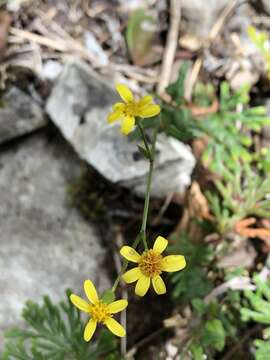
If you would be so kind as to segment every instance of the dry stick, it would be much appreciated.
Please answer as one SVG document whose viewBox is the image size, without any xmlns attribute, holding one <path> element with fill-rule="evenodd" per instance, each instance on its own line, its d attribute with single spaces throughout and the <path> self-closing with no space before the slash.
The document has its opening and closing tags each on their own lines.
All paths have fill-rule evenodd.
<svg viewBox="0 0 270 360">
<path fill-rule="evenodd" d="M 232 359 L 234 354 L 239 354 L 239 351 L 243 346 L 250 338 L 251 337 L 261 330 L 262 325 L 258 324 L 251 329 L 238 341 L 236 345 L 232 348 L 228 352 L 221 360 L 230 360 Z"/>
<path fill-rule="evenodd" d="M 93 66 L 97 67 L 101 66 L 96 56 L 91 53 L 79 43 L 74 40 L 52 39 L 48 37 L 43 36 L 24 30 L 12 27 L 11 26 L 10 31 L 12 35 L 16 36 L 25 40 L 28 40 L 53 49 L 60 52 L 71 52 L 78 53 L 85 59 L 91 62 Z"/>
<path fill-rule="evenodd" d="M 170 26 L 168 34 L 164 56 L 162 63 L 160 81 L 157 88 L 157 92 L 160 96 L 164 93 L 165 89 L 169 83 L 171 74 L 172 67 L 174 59 L 177 46 L 179 29 L 180 25 L 181 15 L 181 0 L 171 0 L 170 7 L 170 20 L 171 18 Z"/>
<path fill-rule="evenodd" d="M 232 0 L 229 4 L 224 10 L 214 25 L 211 30 L 208 38 L 204 46 L 203 50 L 205 50 L 209 49 L 215 39 L 222 28 L 227 18 L 231 13 L 234 9 L 237 4 L 237 0 Z M 198 76 L 203 63 L 203 55 L 200 55 L 195 62 L 190 75 L 189 80 L 187 83 L 187 85 L 185 93 L 185 99 L 189 102 L 191 101 L 193 88 L 197 79 Z"/>
<path fill-rule="evenodd" d="M 158 225 L 167 209 L 168 209 L 169 205 L 170 205 L 174 195 L 174 192 L 170 192 L 167 196 L 158 214 L 154 220 L 153 219 L 153 224 L 154 226 Z"/>
<path fill-rule="evenodd" d="M 108 5 L 102 4 L 97 4 L 96 8 L 95 9 L 91 9 L 91 5 L 88 4 L 88 0 L 81 0 L 81 6 L 87 16 L 91 18 L 95 18 L 98 14 L 102 12 L 108 8 Z"/>
<path fill-rule="evenodd" d="M 121 355 L 124 357 L 126 355 L 127 349 L 127 336 L 121 338 L 120 343 Z M 121 273 L 121 262 L 118 251 L 117 254 L 115 251 L 114 256 L 114 260 L 117 273 Z M 126 309 L 120 313 L 120 322 L 122 326 L 126 329 L 127 321 L 127 316 Z M 118 233 L 117 240 L 120 249 L 122 247 L 124 242 L 122 233 Z M 128 298 L 128 294 L 126 288 L 122 288 L 121 291 L 121 298 L 127 300 Z"/>
<path fill-rule="evenodd" d="M 121 64 L 113 63 L 111 62 L 108 67 L 109 72 L 110 71 L 114 71 L 121 72 L 127 74 L 125 75 L 141 82 L 147 83 L 154 84 L 158 82 L 158 78 L 156 72 L 149 69 L 145 69 L 139 68 L 138 67 L 127 64 Z"/>
<path fill-rule="evenodd" d="M 167 330 L 167 329 L 163 327 L 161 328 L 160 328 L 144 338 L 137 343 L 128 351 L 126 355 L 126 359 L 133 359 L 134 354 L 135 355 L 139 348 L 143 347 L 155 338 L 160 335 Z"/>
<path fill-rule="evenodd" d="M 27 40 L 52 49 L 58 51 L 62 53 L 75 52 L 79 53 L 83 58 L 91 62 L 92 65 L 96 67 L 101 67 L 97 61 L 96 57 L 92 54 L 80 44 L 73 39 L 67 39 L 66 35 L 64 40 L 59 37 L 53 39 L 50 37 L 33 33 L 26 30 L 11 27 L 10 34 L 15 37 L 12 40 L 13 43 L 20 43 L 23 41 Z M 110 63 L 107 69 L 110 70 L 123 71 L 126 75 L 136 79 L 139 81 L 147 83 L 157 83 L 157 77 L 148 75 L 146 71 L 141 73 L 134 67 L 130 66 L 126 64 L 118 64 Z"/>
<path fill-rule="evenodd" d="M 68 47 L 64 41 L 56 41 L 51 39 L 31 32 L 24 30 L 11 27 L 10 29 L 10 33 L 15 36 L 19 38 L 24 40 L 28 40 L 39 44 L 53 49 L 61 52 L 65 52 L 68 51 Z"/>
</svg>

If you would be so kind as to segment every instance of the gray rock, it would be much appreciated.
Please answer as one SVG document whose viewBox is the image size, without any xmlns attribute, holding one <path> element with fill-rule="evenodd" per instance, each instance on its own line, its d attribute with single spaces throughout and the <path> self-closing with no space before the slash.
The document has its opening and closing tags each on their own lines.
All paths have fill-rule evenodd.
<svg viewBox="0 0 270 360">
<path fill-rule="evenodd" d="M 47 79 L 51 81 L 53 81 L 58 77 L 61 72 L 63 68 L 63 66 L 59 61 L 53 60 L 48 60 L 43 64 L 41 74 L 42 78 Z"/>
<path fill-rule="evenodd" d="M 265 12 L 269 15 L 270 15 L 270 4 L 269 0 L 259 0 L 259 2 Z"/>
<path fill-rule="evenodd" d="M 0 241 L 0 287 L 1 291 L 0 306 L 0 350 L 3 345 L 3 331 L 11 326 L 20 325 L 20 314 L 25 301 L 29 299 L 40 302 L 44 294 L 49 294 L 55 302 L 65 297 L 65 289 L 70 288 L 78 293 L 82 293 L 83 281 L 88 278 L 92 279 L 100 290 L 106 289 L 109 285 L 109 280 L 102 264 L 104 260 L 104 251 L 94 230 L 70 204 L 67 198 L 67 188 L 74 177 L 80 173 L 80 161 L 68 147 L 60 141 L 50 143 L 43 134 L 37 134 L 21 142 L 17 148 L 0 152 L 0 226 L 1 230 Z"/>
<path fill-rule="evenodd" d="M 0 115 L 0 144 L 6 141 L 31 132 L 42 127 L 46 124 L 42 109 L 40 107 L 33 99 L 18 88 L 13 87 L 1 98 Z"/>
<path fill-rule="evenodd" d="M 182 16 L 186 23 L 185 29 L 189 32 L 200 37 L 204 38 L 208 36 L 210 30 L 216 21 L 217 21 L 218 17 L 223 10 L 232 0 L 182 0 Z"/>
<path fill-rule="evenodd" d="M 119 124 L 111 125 L 107 124 L 106 118 L 114 102 L 119 101 L 114 90 L 110 87 L 106 81 L 93 72 L 83 63 L 74 62 L 67 65 L 54 88 L 48 100 L 46 108 L 52 120 L 59 128 L 65 137 L 73 146 L 81 158 L 85 160 L 110 181 L 129 188 L 139 195 L 144 194 L 145 189 L 146 177 L 148 170 L 148 162 L 143 159 L 138 158 L 137 143 L 119 133 Z M 158 137 L 156 163 L 153 190 L 153 196 L 163 197 L 172 192 L 183 192 L 186 186 L 190 184 L 190 176 L 195 164 L 195 159 L 189 147 L 172 138 L 171 139 L 162 135 Z"/>
</svg>

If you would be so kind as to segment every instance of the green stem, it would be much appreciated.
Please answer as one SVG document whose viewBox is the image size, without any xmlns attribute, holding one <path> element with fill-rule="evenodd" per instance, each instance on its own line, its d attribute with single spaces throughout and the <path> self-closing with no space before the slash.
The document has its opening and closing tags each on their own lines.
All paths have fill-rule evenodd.
<svg viewBox="0 0 270 360">
<path fill-rule="evenodd" d="M 140 232 L 144 246 L 145 250 L 148 250 L 148 247 L 146 237 L 146 228 L 148 216 L 149 206 L 150 197 L 152 180 L 154 165 L 155 151 L 156 141 L 158 130 L 158 126 L 156 126 L 153 139 L 151 151 L 149 148 L 149 152 L 151 153 L 151 157 L 149 159 L 149 171 L 147 180 L 147 184 L 145 196 L 145 201 L 144 205 L 143 218 Z M 144 130 L 142 129 L 143 134 L 144 134 Z"/>
<path fill-rule="evenodd" d="M 144 246 L 145 250 L 148 250 L 148 247 L 146 237 L 146 228 L 148 216 L 151 187 L 152 179 L 154 166 L 155 150 L 156 142 L 158 131 L 158 126 L 155 127 L 152 145 L 151 150 L 149 147 L 144 131 L 139 122 L 138 121 L 138 126 L 141 132 L 143 140 L 145 143 L 146 149 L 149 155 L 149 171 L 147 180 L 147 184 L 145 198 L 143 216 L 141 228 L 139 233 L 131 246 L 135 250 L 142 239 Z M 115 292 L 117 287 L 124 272 L 126 271 L 129 261 L 125 259 L 122 267 L 114 283 L 112 288 L 112 292 Z"/>
<path fill-rule="evenodd" d="M 150 149 L 148 143 L 144 130 L 140 122 L 140 120 L 138 120 L 137 123 L 141 136 L 145 146 L 147 152 L 149 157 L 149 160 L 153 158 L 153 154 L 152 154 Z"/>
</svg>

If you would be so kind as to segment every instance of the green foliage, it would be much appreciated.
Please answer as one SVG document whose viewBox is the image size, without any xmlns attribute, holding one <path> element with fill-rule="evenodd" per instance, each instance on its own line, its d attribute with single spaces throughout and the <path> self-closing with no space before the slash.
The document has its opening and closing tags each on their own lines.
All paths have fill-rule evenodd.
<svg viewBox="0 0 270 360">
<path fill-rule="evenodd" d="M 256 154 L 255 160 L 257 160 L 258 166 L 258 169 L 263 171 L 266 174 L 270 172 L 270 148 L 263 148 L 259 154 Z M 257 156 L 257 159 L 256 158 Z"/>
<path fill-rule="evenodd" d="M 109 304 L 113 302 L 114 300 L 115 302 L 115 293 L 111 290 L 107 290 L 103 293 L 102 297 L 102 301 L 105 303 Z"/>
<path fill-rule="evenodd" d="M 209 139 L 208 145 L 204 152 L 203 157 L 204 162 L 208 164 L 211 170 L 220 174 L 227 168 L 234 171 L 237 161 L 251 162 L 253 158 L 249 148 L 252 144 L 250 131 L 259 132 L 264 124 L 270 124 L 270 118 L 266 117 L 266 109 L 260 106 L 252 108 L 248 107 L 249 97 L 249 86 L 243 87 L 234 93 L 231 93 L 228 83 L 223 82 L 220 88 L 219 111 L 207 117 L 203 120 L 198 122 L 201 130 L 201 135 L 207 135 Z"/>
<path fill-rule="evenodd" d="M 193 360 L 203 360 L 204 358 L 204 354 L 203 347 L 199 345 L 195 344 L 190 347 L 190 351 L 192 355 Z"/>
<path fill-rule="evenodd" d="M 233 171 L 238 161 L 249 162 L 253 161 L 253 155 L 250 150 L 252 143 L 250 132 L 260 132 L 263 125 L 270 124 L 270 118 L 266 116 L 266 108 L 262 106 L 252 107 L 248 106 L 249 100 L 249 85 L 245 86 L 233 93 L 230 90 L 228 82 L 221 82 L 219 98 L 219 108 L 217 112 L 205 116 L 201 119 L 194 119 L 189 108 L 185 104 L 184 97 L 184 84 L 187 71 L 188 65 L 184 64 L 180 70 L 178 78 L 176 82 L 168 87 L 167 91 L 172 97 L 174 105 L 163 104 L 162 108 L 163 122 L 163 129 L 168 135 L 173 136 L 181 140 L 187 140 L 196 137 L 207 136 L 208 140 L 207 146 L 203 154 L 203 160 L 212 171 L 222 174 L 228 168 Z M 197 100 L 195 94 L 194 105 L 203 103 L 203 104 L 211 102 L 213 98 L 213 88 L 206 84 L 204 92 L 202 83 L 197 91 Z"/>
<path fill-rule="evenodd" d="M 188 62 L 184 62 L 179 71 L 179 74 L 177 79 L 176 82 L 168 86 L 166 90 L 169 95 L 170 95 L 177 105 L 183 105 L 184 103 L 185 82 L 186 77 L 188 69 L 189 69 L 189 64 Z"/>
<path fill-rule="evenodd" d="M 267 33 L 262 31 L 258 31 L 255 27 L 251 26 L 249 26 L 248 30 L 248 34 L 251 40 L 257 47 L 260 51 L 263 57 L 264 57 L 266 70 L 267 76 L 270 77 L 270 58 L 269 43 L 269 39 Z"/>
<path fill-rule="evenodd" d="M 209 83 L 203 84 L 205 83 L 199 82 L 197 83 L 196 83 L 193 96 L 196 104 L 203 107 L 207 107 L 211 106 L 213 102 L 216 98 L 215 88 L 213 84 Z"/>
<path fill-rule="evenodd" d="M 254 344 L 256 348 L 255 357 L 256 360 L 267 360 L 269 359 L 270 349 L 270 328 L 268 328 L 265 336 L 265 340 L 260 340 L 258 339 L 254 341 Z"/>
<path fill-rule="evenodd" d="M 107 216 L 104 192 L 104 186 L 102 182 L 98 179 L 96 174 L 94 175 L 90 172 L 88 168 L 83 168 L 80 175 L 70 184 L 67 190 L 68 191 L 69 201 L 75 206 L 79 208 L 79 209 L 86 218 L 92 221 L 101 221 L 106 224 L 107 220 Z M 99 195 L 102 194 L 103 196 Z"/>
<path fill-rule="evenodd" d="M 5 349 L 2 360 L 77 360 L 96 359 L 121 360 L 116 350 L 117 343 L 114 336 L 109 331 L 102 331 L 98 339 L 97 343 L 86 343 L 83 339 L 84 323 L 81 319 L 79 311 L 73 306 L 69 300 L 70 291 L 67 291 L 67 300 L 57 305 L 53 304 L 48 296 L 44 296 L 42 306 L 29 301 L 26 304 L 22 315 L 27 324 L 27 329 L 14 328 L 7 331 L 5 335 L 6 339 Z"/>
<path fill-rule="evenodd" d="M 270 190 L 270 178 L 262 176 L 248 164 L 236 163 L 233 171 L 228 170 L 224 171 L 224 176 L 223 180 L 216 180 L 215 183 L 221 197 L 214 193 L 206 192 L 211 210 L 214 215 L 217 226 L 217 230 L 222 234 L 232 229 L 236 222 L 248 216 L 254 216 L 266 218 L 270 218 L 270 200 L 268 197 Z"/>
<path fill-rule="evenodd" d="M 211 290 L 212 284 L 207 275 L 207 269 L 206 267 L 213 258 L 213 250 L 211 247 L 204 244 L 197 245 L 193 244 L 187 236 L 181 236 L 180 238 L 175 237 L 171 239 L 177 244 L 170 247 L 168 252 L 175 253 L 182 253 L 188 260 L 188 266 L 180 272 L 173 273 L 171 276 L 171 281 L 173 285 L 173 290 L 172 295 L 175 300 L 183 302 L 187 302 L 197 297 L 201 297 L 207 294 Z"/>
<path fill-rule="evenodd" d="M 126 39 L 130 55 L 133 61 L 138 65 L 144 65 L 151 61 L 152 54 L 150 50 L 152 44 L 155 37 L 156 31 L 156 20 L 151 16 L 145 14 L 145 10 L 139 9 L 132 14 L 128 21 L 126 33 Z"/>
<path fill-rule="evenodd" d="M 226 334 L 225 330 L 221 321 L 217 319 L 212 319 L 214 320 L 207 321 L 204 326 L 204 331 L 202 337 L 202 344 L 206 347 L 213 346 L 215 350 L 220 351 L 222 351 L 225 345 L 225 340 Z"/>
<path fill-rule="evenodd" d="M 180 359 L 190 358 L 190 354 L 192 360 L 201 360 L 206 359 L 213 360 L 218 358 L 217 353 L 223 352 L 226 345 L 232 344 L 237 342 L 238 336 L 243 330 L 243 324 L 241 321 L 240 312 L 242 305 L 242 292 L 229 290 L 222 295 L 222 299 L 215 298 L 213 293 L 211 297 L 197 298 L 193 298 L 191 301 L 192 310 L 186 312 L 191 315 L 187 320 L 186 324 L 188 335 L 187 341 L 179 347 L 179 351 Z M 243 268 L 239 268 L 227 274 L 226 279 L 230 279 L 243 275 Z M 193 283 L 191 280 L 190 287 L 193 287 Z"/>
<path fill-rule="evenodd" d="M 191 352 L 192 356 L 192 359 L 196 360 L 211 359 L 216 358 L 214 353 L 223 351 L 225 346 L 226 338 L 234 336 L 236 332 L 235 317 L 229 317 L 229 312 L 226 306 L 221 306 L 216 299 L 208 304 L 204 301 L 200 299 L 195 299 L 192 301 L 193 309 L 193 318 L 189 325 L 190 339 L 187 350 Z"/>
<path fill-rule="evenodd" d="M 254 344 L 256 348 L 255 356 L 256 360 L 265 360 L 269 359 L 270 349 L 270 283 L 262 280 L 259 275 L 254 275 L 254 282 L 256 286 L 256 292 L 246 291 L 245 294 L 246 300 L 247 298 L 246 306 L 241 309 L 241 315 L 243 321 L 252 321 L 261 324 L 265 325 L 269 325 L 269 327 L 266 327 L 263 332 L 263 336 L 264 340 L 259 339 L 255 340 Z"/>
<path fill-rule="evenodd" d="M 258 275 L 254 277 L 254 282 L 256 286 L 256 292 L 248 291 L 245 292 L 245 296 L 248 300 L 249 308 L 244 308 L 241 310 L 242 320 L 247 321 L 252 320 L 261 324 L 270 325 L 270 282 L 266 282 L 260 279 Z"/>
<path fill-rule="evenodd" d="M 189 63 L 185 61 L 180 69 L 178 77 L 175 83 L 169 85 L 166 90 L 172 98 L 174 105 L 169 105 L 165 103 L 162 104 L 162 129 L 167 135 L 172 136 L 182 141 L 185 141 L 194 138 L 196 135 L 198 130 L 196 122 L 195 122 L 189 109 L 186 107 L 184 98 L 185 82 L 187 72 L 189 68 Z"/>
</svg>

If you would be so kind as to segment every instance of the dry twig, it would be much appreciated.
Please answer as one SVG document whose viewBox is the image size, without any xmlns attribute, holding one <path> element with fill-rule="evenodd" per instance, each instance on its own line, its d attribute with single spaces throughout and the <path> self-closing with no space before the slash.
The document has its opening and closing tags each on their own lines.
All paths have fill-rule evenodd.
<svg viewBox="0 0 270 360">
<path fill-rule="evenodd" d="M 248 290 L 253 290 L 257 287 L 251 283 L 251 281 L 249 277 L 242 276 L 238 276 L 231 279 L 223 283 L 215 288 L 205 297 L 204 302 L 207 304 L 211 303 L 212 301 L 230 289 L 233 290 L 245 290 L 250 289 Z"/>
<path fill-rule="evenodd" d="M 237 4 L 237 0 L 232 0 L 224 10 L 214 25 L 211 30 L 208 38 L 205 43 L 204 48 L 204 50 L 209 49 L 213 42 L 216 38 L 218 34 L 221 30 L 225 22 L 225 21 L 234 9 Z M 201 68 L 203 63 L 203 52 L 201 56 L 197 58 L 193 66 L 185 92 L 185 99 L 189 102 L 191 102 L 193 88 L 195 84 Z"/>
<path fill-rule="evenodd" d="M 93 54 L 88 51 L 85 47 L 69 36 L 64 39 L 57 37 L 52 38 L 47 36 L 43 36 L 29 31 L 20 29 L 11 26 L 10 30 L 10 34 L 14 35 L 14 36 L 24 40 L 27 40 L 52 49 L 60 52 L 67 53 L 74 53 L 78 54 L 83 58 L 91 62 L 92 66 L 97 67 L 101 66 L 99 59 Z"/>
<path fill-rule="evenodd" d="M 114 260 L 117 273 L 120 273 L 121 271 L 122 266 L 118 251 L 113 253 Z M 124 357 L 126 355 L 127 349 L 127 338 L 126 336 L 122 338 L 121 337 L 120 343 L 121 355 Z M 116 242 L 120 249 L 122 247 L 124 242 L 122 232 L 119 231 L 116 236 Z M 127 314 L 125 309 L 123 312 L 122 310 L 120 317 L 120 321 L 123 327 L 126 328 L 127 322 Z M 126 299 L 128 298 L 128 294 L 126 288 L 122 287 L 121 290 L 121 297 L 122 299 Z"/>
<path fill-rule="evenodd" d="M 238 341 L 234 347 L 230 349 L 227 353 L 221 360 L 230 360 L 232 359 L 234 354 L 240 355 L 239 354 L 239 352 L 245 343 L 253 336 L 261 330 L 262 326 L 259 324 L 258 324 L 246 332 L 243 337 Z"/>
<path fill-rule="evenodd" d="M 108 67 L 109 70 L 116 71 L 122 73 L 124 73 L 126 76 L 141 82 L 146 83 L 152 84 L 157 83 L 158 79 L 156 72 L 149 69 L 145 69 L 130 65 L 126 64 L 122 64 L 110 63 Z"/>
<path fill-rule="evenodd" d="M 167 39 L 166 46 L 162 63 L 160 79 L 157 89 L 158 94 L 161 95 L 164 93 L 165 89 L 168 85 L 170 80 L 172 67 L 174 59 L 177 46 L 179 29 L 180 25 L 181 15 L 181 0 L 171 0 L 170 7 L 170 17 L 171 21 Z"/>
</svg>

